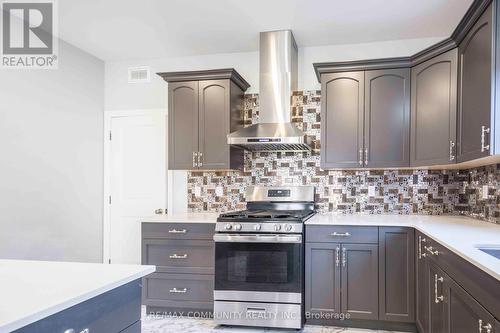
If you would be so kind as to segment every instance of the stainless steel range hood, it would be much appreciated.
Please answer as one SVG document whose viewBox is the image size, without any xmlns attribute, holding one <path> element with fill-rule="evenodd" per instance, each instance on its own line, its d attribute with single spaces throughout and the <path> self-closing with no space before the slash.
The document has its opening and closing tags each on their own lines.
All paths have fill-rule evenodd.
<svg viewBox="0 0 500 333">
<path fill-rule="evenodd" d="M 292 92 L 297 89 L 297 46 L 292 33 L 290 30 L 260 32 L 260 76 L 259 81 L 260 89 L 259 98 L 260 102 L 259 123 L 239 130 L 228 135 L 228 144 L 241 148 L 254 151 L 306 151 L 311 149 L 312 140 L 302 131 L 290 122 L 291 114 L 291 100 Z"/>
</svg>

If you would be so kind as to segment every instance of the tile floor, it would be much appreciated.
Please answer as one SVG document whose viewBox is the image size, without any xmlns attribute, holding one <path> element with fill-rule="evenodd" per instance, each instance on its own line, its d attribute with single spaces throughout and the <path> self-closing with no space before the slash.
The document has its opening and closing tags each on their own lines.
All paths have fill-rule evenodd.
<svg viewBox="0 0 500 333">
<path fill-rule="evenodd" d="M 160 319 L 143 316 L 142 323 L 142 333 L 228 333 L 286 333 L 288 332 L 319 333 L 397 333 L 397 332 L 347 328 L 343 328 L 319 326 L 307 325 L 301 331 L 293 330 L 282 330 L 255 328 L 253 328 L 217 326 L 212 320 L 206 319 L 178 318 L 164 318 Z"/>
</svg>

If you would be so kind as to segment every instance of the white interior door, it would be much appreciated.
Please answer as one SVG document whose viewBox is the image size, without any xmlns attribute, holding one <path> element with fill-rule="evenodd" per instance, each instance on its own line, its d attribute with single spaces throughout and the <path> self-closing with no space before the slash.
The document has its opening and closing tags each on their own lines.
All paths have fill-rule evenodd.
<svg viewBox="0 0 500 333">
<path fill-rule="evenodd" d="M 110 202 L 109 217 L 109 257 L 111 263 L 141 263 L 141 254 L 140 224 L 143 217 L 154 215 L 157 209 L 165 210 L 167 203 L 166 130 L 166 112 L 146 112 L 141 114 L 111 117 L 110 122 L 109 177 Z"/>
</svg>

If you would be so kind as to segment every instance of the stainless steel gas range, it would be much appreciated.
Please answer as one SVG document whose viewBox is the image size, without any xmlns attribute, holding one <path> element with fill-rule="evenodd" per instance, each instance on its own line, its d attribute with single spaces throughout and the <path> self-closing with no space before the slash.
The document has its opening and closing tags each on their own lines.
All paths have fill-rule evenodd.
<svg viewBox="0 0 500 333">
<path fill-rule="evenodd" d="M 314 215 L 314 186 L 282 187 L 267 187 L 253 186 L 246 190 L 247 210 L 221 214 L 216 222 L 215 247 L 215 269 L 214 314 L 215 321 L 219 324 L 287 328 L 301 329 L 304 319 L 304 222 Z"/>
</svg>

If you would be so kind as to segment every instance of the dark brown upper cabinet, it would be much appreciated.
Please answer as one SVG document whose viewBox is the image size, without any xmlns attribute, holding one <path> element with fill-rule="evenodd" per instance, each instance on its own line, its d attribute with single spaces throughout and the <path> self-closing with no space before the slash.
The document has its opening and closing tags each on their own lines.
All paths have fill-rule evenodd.
<svg viewBox="0 0 500 333">
<path fill-rule="evenodd" d="M 322 128 L 321 149 L 321 168 L 409 167 L 409 150 L 410 92 L 410 69 L 383 69 L 385 70 L 333 73 L 322 74 L 322 111 L 321 124 Z"/>
<path fill-rule="evenodd" d="M 457 66 L 457 49 L 453 49 L 412 68 L 412 82 L 411 129 L 410 162 L 411 166 L 426 166 L 455 163 L 456 126 Z"/>
<path fill-rule="evenodd" d="M 227 135 L 243 126 L 243 94 L 250 85 L 233 69 L 216 70 L 181 72 L 157 73 L 168 83 L 168 108 L 169 114 L 168 141 L 168 165 L 170 170 L 188 170 L 199 169 L 206 170 L 229 169 L 243 169 L 243 150 L 231 147 L 227 143 Z"/>
<path fill-rule="evenodd" d="M 321 168 L 354 168 L 363 166 L 363 131 L 364 97 L 364 72 L 347 72 L 345 73 L 336 73 L 324 74 L 321 79 L 322 93 L 321 122 Z"/>
<path fill-rule="evenodd" d="M 494 107 L 492 103 L 492 90 L 494 78 L 494 56 L 492 51 L 493 13 L 491 4 L 469 31 L 459 46 L 459 91 L 458 106 L 457 159 L 459 163 L 483 157 L 490 155 L 491 149 L 492 119 Z"/>
<path fill-rule="evenodd" d="M 410 97 L 410 69 L 406 68 L 399 69 L 389 69 L 369 71 L 365 73 L 364 141 L 364 157 L 363 166 L 371 168 L 394 167 L 409 167 Z"/>
</svg>

